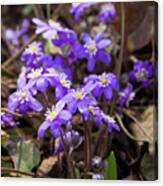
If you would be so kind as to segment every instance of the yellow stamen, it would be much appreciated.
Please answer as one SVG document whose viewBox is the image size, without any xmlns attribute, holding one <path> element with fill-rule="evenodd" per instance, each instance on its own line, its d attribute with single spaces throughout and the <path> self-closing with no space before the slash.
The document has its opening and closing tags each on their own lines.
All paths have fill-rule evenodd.
<svg viewBox="0 0 163 186">
<path fill-rule="evenodd" d="M 141 78 L 144 78 L 145 76 L 145 71 L 143 69 L 139 74 Z"/>
<path fill-rule="evenodd" d="M 88 109 L 90 110 L 88 111 L 92 111 L 90 112 L 94 111 L 94 106 L 90 105 Z"/>
<path fill-rule="evenodd" d="M 53 110 L 50 114 L 50 118 L 53 119 L 57 116 L 57 113 L 54 111 Z"/>
<path fill-rule="evenodd" d="M 103 84 L 107 84 L 107 82 L 108 82 L 106 78 L 102 78 L 104 79 L 101 79 L 101 83 Z"/>
<path fill-rule="evenodd" d="M 96 49 L 96 48 L 95 44 L 91 44 L 93 43 L 89 44 L 89 47 L 90 51 L 95 51 Z"/>
<path fill-rule="evenodd" d="M 36 52 L 38 48 L 35 46 L 34 45 L 31 49 L 32 53 L 35 53 Z"/>
<path fill-rule="evenodd" d="M 36 78 L 40 75 L 38 71 L 34 71 L 33 76 L 34 74 L 35 79 Z"/>
<path fill-rule="evenodd" d="M 59 142 L 60 137 L 59 139 L 59 137 L 55 139 L 55 145 L 57 146 Z"/>
<path fill-rule="evenodd" d="M 27 95 L 26 92 L 22 92 L 21 96 L 23 99 L 26 98 Z"/>
<path fill-rule="evenodd" d="M 107 115 L 108 116 L 106 116 L 109 122 L 113 119 L 111 117 Z"/>
<path fill-rule="evenodd" d="M 63 79 L 60 81 L 63 86 L 66 84 L 66 80 L 64 79 Z"/>
<path fill-rule="evenodd" d="M 57 25 L 57 23 L 55 21 L 51 20 L 49 20 L 49 23 L 51 27 L 55 28 Z"/>
<path fill-rule="evenodd" d="M 79 91 L 76 92 L 76 97 L 77 99 L 81 99 L 82 97 L 82 93 Z"/>
</svg>

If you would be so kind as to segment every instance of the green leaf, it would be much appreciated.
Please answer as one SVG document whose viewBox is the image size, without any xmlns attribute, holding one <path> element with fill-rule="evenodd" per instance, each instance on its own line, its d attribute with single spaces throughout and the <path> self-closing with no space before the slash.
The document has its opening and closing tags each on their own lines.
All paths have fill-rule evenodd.
<svg viewBox="0 0 163 186">
<path fill-rule="evenodd" d="M 110 180 L 117 180 L 117 169 L 116 158 L 113 151 L 111 151 L 111 152 L 107 159 L 107 165 L 105 173 L 105 179 Z"/>
<path fill-rule="evenodd" d="M 10 142 L 10 146 L 6 147 L 11 157 L 14 164 L 15 169 L 18 170 L 26 172 L 31 172 L 32 169 L 39 164 L 40 160 L 40 153 L 38 149 L 33 142 L 34 141 L 28 140 L 24 141 L 26 140 L 19 139 L 21 140 L 17 140 L 17 142 Z"/>
</svg>

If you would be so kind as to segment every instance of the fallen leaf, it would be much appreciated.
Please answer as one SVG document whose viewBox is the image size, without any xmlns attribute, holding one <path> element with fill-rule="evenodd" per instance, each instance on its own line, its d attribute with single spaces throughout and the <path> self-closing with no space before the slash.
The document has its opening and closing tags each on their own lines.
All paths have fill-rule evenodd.
<svg viewBox="0 0 163 186">
<path fill-rule="evenodd" d="M 56 156 L 51 156 L 46 159 L 44 159 L 38 169 L 37 174 L 38 175 L 41 177 L 45 176 L 47 174 L 51 171 L 53 167 L 58 161 L 58 157 Z M 64 155 L 62 153 L 59 154 L 60 158 Z"/>
<path fill-rule="evenodd" d="M 146 179 L 152 181 L 150 180 L 155 180 L 157 177 L 157 156 L 156 145 L 155 145 L 157 141 L 157 122 L 155 118 L 156 118 L 156 111 L 154 106 L 152 104 L 150 107 L 149 105 L 143 113 L 142 113 L 140 117 L 141 119 L 140 121 L 141 125 L 149 136 L 150 136 L 151 140 L 149 144 L 149 152 L 145 154 L 141 162 L 141 170 Z M 149 141 L 149 140 L 145 134 L 138 128 L 136 123 L 133 123 L 132 126 L 132 130 L 135 136 L 140 139 L 145 139 L 143 140 Z"/>
</svg>

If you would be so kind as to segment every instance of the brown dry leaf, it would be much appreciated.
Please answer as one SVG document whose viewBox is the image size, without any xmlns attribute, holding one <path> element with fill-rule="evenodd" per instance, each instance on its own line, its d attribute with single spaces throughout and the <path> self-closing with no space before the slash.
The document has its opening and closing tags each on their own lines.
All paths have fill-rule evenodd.
<svg viewBox="0 0 163 186">
<path fill-rule="evenodd" d="M 41 177 L 45 176 L 47 174 L 51 171 L 53 167 L 58 161 L 58 157 L 56 156 L 51 156 L 48 158 L 43 160 L 39 168 L 38 167 L 37 175 Z M 61 153 L 59 154 L 60 158 L 63 156 L 63 153 Z"/>
<path fill-rule="evenodd" d="M 142 139 L 146 141 L 150 142 L 150 148 L 149 149 L 150 153 L 152 153 L 154 152 L 153 145 L 156 140 L 157 136 L 157 122 L 155 118 L 156 114 L 156 111 L 154 106 L 152 105 L 150 106 L 148 106 L 146 110 L 140 115 L 140 121 L 139 119 L 141 126 L 147 134 L 148 134 L 148 136 L 146 136 L 142 130 L 140 130 L 140 129 L 137 125 L 137 123 L 133 123 L 131 128 L 133 132 L 133 133 L 138 139 Z M 151 141 L 149 141 L 148 137 L 149 136 Z"/>
<path fill-rule="evenodd" d="M 141 170 L 147 180 L 155 180 L 157 177 L 157 158 L 156 154 L 157 154 L 155 147 L 156 149 L 155 143 L 156 145 L 157 137 L 157 120 L 155 119 L 156 113 L 155 107 L 152 105 L 148 107 L 147 108 L 142 114 L 140 123 L 146 132 L 150 137 L 152 141 L 149 144 L 149 153 L 146 153 L 143 158 L 141 162 Z M 145 134 L 136 126 L 138 124 L 134 123 L 132 126 L 132 130 L 135 136 L 139 139 L 143 139 L 147 141 L 149 141 L 149 140 Z"/>
<path fill-rule="evenodd" d="M 128 2 L 126 3 L 125 4 L 125 35 L 126 41 L 125 45 L 129 52 L 132 52 L 141 48 L 148 44 L 155 35 L 157 32 L 155 31 L 157 24 L 156 26 L 157 14 L 157 3 L 155 2 Z M 117 20 L 114 24 L 118 32 L 119 31 L 120 33 L 120 19 L 121 15 L 120 4 L 118 3 L 116 4 L 117 16 Z"/>
</svg>

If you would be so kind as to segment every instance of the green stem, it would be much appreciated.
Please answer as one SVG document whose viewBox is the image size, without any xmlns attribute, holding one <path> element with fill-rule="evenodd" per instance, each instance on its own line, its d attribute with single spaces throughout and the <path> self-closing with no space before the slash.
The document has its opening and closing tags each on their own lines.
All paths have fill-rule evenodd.
<svg viewBox="0 0 163 186">
<path fill-rule="evenodd" d="M 64 138 L 62 129 L 60 128 L 61 139 L 62 139 L 64 150 L 66 157 L 65 155 L 66 158 L 69 171 L 68 170 L 70 177 L 71 178 L 73 178 L 71 179 L 76 178 L 75 171 L 75 170 L 71 156 L 69 153 L 69 149 L 66 142 Z"/>
<path fill-rule="evenodd" d="M 115 116 L 121 128 L 126 135 L 131 139 L 135 141 L 142 142 L 147 142 L 147 141 L 142 139 L 138 139 L 129 132 L 124 125 L 122 121 L 120 116 L 117 114 Z"/>
<path fill-rule="evenodd" d="M 46 5 L 47 13 L 47 18 L 49 21 L 50 18 L 51 6 L 52 5 L 48 4 Z"/>
</svg>

